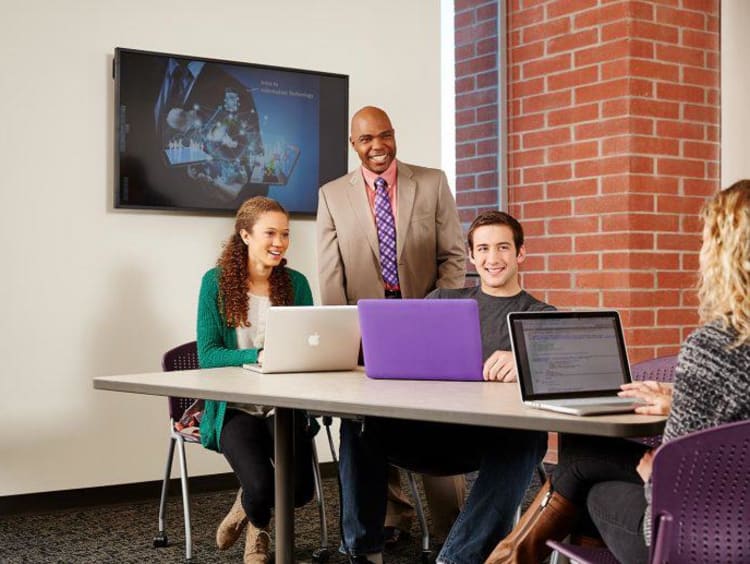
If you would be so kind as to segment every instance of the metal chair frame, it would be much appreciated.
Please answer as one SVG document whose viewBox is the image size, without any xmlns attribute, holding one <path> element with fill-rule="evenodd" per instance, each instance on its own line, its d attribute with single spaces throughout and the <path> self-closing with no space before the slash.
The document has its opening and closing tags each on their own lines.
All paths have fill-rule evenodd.
<svg viewBox="0 0 750 564">
<path fill-rule="evenodd" d="M 183 413 L 193 402 L 194 398 L 169 397 L 170 422 L 169 427 L 169 443 L 164 477 L 161 490 L 158 520 L 158 532 L 152 543 L 155 548 L 168 546 L 169 542 L 166 532 L 166 506 L 168 487 L 171 476 L 175 448 L 177 444 L 179 463 L 185 534 L 185 560 L 188 564 L 192 559 L 191 513 L 190 508 L 188 474 L 185 450 L 185 443 L 201 444 L 199 438 L 179 432 L 175 428 L 175 423 L 181 418 Z M 328 543 L 328 531 L 325 513 L 324 496 L 316 446 L 312 440 L 312 452 L 315 494 L 320 520 L 320 547 L 313 552 L 313 561 L 325 563 L 331 555 Z M 196 341 L 192 341 L 169 350 L 163 356 L 162 367 L 164 371 L 199 369 Z"/>
</svg>

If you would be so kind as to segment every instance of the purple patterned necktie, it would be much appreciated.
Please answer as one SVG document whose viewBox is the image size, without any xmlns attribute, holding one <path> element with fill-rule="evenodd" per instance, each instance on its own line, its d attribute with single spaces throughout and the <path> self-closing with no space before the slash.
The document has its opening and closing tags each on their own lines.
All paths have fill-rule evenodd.
<svg viewBox="0 0 750 564">
<path fill-rule="evenodd" d="M 375 191 L 374 207 L 376 220 L 382 276 L 386 284 L 394 288 L 399 287 L 399 282 L 396 258 L 396 234 L 395 223 L 387 188 L 387 183 L 381 176 L 374 181 Z"/>
</svg>

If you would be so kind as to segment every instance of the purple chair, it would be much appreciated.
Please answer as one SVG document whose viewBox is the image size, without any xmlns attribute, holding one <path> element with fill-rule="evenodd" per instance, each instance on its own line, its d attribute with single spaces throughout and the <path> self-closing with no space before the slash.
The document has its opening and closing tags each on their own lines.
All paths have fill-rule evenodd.
<svg viewBox="0 0 750 564">
<path fill-rule="evenodd" d="M 658 382 L 673 382 L 678 355 L 660 357 L 640 362 L 631 366 L 631 373 L 633 380 L 639 381 L 650 380 L 654 380 Z"/>
<path fill-rule="evenodd" d="M 192 546 L 188 480 L 185 450 L 185 443 L 201 443 L 199 435 L 177 430 L 175 425 L 181 418 L 186 410 L 194 403 L 195 399 L 180 397 L 168 397 L 170 422 L 169 427 L 170 438 L 166 466 L 161 492 L 159 510 L 159 531 L 153 542 L 155 548 L 167 546 L 168 540 L 165 529 L 166 504 L 168 487 L 171 474 L 175 444 L 179 445 L 178 454 L 179 458 L 185 532 L 185 562 L 191 562 L 192 554 Z M 317 504 L 320 518 L 320 547 L 313 552 L 312 558 L 314 562 L 326 562 L 330 555 L 327 538 L 327 524 L 325 515 L 322 482 L 315 443 L 313 441 L 313 466 Z M 162 366 L 164 372 L 196 369 L 200 368 L 197 351 L 197 343 L 192 341 L 169 350 L 163 355 Z"/>
<path fill-rule="evenodd" d="M 670 383 L 674 381 L 677 362 L 677 355 L 666 356 L 640 362 L 631 366 L 631 376 L 634 381 L 640 381 L 651 380 L 666 383 Z M 633 439 L 652 448 L 657 448 L 661 443 L 662 438 L 660 434 L 655 436 Z"/>
<path fill-rule="evenodd" d="M 750 420 L 726 424 L 684 436 L 663 445 L 656 452 L 652 476 L 653 488 L 651 564 L 669 563 L 674 564 L 737 563 L 750 562 Z M 611 554 L 600 549 L 590 549 L 548 541 L 548 545 L 576 562 L 587 563 L 613 562 Z"/>
<path fill-rule="evenodd" d="M 169 481 L 171 476 L 175 445 L 179 445 L 178 453 L 180 465 L 180 475 L 184 517 L 186 562 L 190 562 L 192 557 L 192 545 L 188 479 L 184 442 L 200 444 L 200 437 L 195 435 L 178 431 L 175 427 L 175 423 L 179 421 L 185 411 L 195 400 L 194 398 L 174 397 L 168 397 L 169 413 L 170 418 L 169 429 L 169 445 L 165 473 L 161 490 L 158 521 L 159 525 L 158 533 L 152 542 L 155 548 L 168 546 L 168 540 L 165 529 L 166 505 Z M 174 348 L 165 353 L 162 360 L 163 371 L 191 370 L 199 368 L 196 342 L 192 341 Z"/>
</svg>

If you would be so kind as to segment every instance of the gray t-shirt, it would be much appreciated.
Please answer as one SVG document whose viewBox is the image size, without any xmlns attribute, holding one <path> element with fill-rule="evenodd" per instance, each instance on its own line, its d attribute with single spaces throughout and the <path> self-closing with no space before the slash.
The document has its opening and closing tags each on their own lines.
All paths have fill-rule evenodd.
<svg viewBox="0 0 750 564">
<path fill-rule="evenodd" d="M 435 289 L 426 296 L 427 299 L 473 299 L 478 302 L 483 354 L 483 361 L 497 350 L 511 351 L 511 347 L 507 321 L 508 314 L 512 312 L 525 311 L 555 311 L 554 307 L 538 300 L 523 290 L 514 296 L 510 297 L 497 297 L 485 294 L 479 286 L 459 289 Z"/>
</svg>

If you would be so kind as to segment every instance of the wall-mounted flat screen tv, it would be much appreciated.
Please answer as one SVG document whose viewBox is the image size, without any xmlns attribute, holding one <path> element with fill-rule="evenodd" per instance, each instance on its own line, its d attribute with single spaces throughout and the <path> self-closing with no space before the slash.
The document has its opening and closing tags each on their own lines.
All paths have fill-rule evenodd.
<svg viewBox="0 0 750 564">
<path fill-rule="evenodd" d="M 115 102 L 115 208 L 234 212 L 244 200 L 255 195 L 266 195 L 279 201 L 292 214 L 316 214 L 318 186 L 347 173 L 348 76 L 336 74 L 118 48 L 114 56 Z"/>
</svg>

